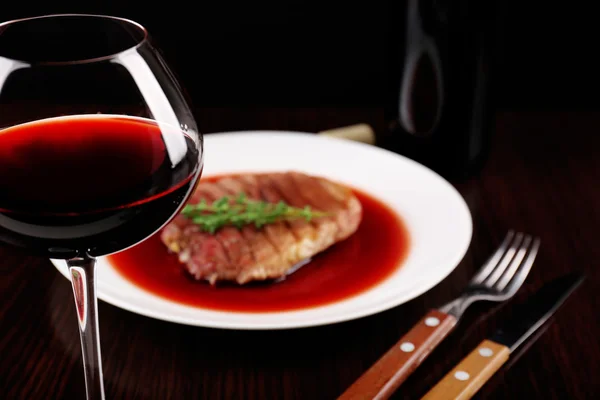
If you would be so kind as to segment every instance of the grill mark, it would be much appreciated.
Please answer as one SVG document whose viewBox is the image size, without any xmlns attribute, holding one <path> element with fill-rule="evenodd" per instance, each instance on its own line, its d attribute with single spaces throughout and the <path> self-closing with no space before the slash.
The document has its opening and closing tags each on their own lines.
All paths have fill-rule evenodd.
<svg viewBox="0 0 600 400">
<path fill-rule="evenodd" d="M 238 270 L 256 263 L 256 258 L 252 248 L 246 239 L 236 227 L 226 226 L 218 230 L 215 234 L 215 236 L 223 246 L 229 259 L 231 272 L 235 276 Z M 227 194 L 217 185 L 213 183 L 208 183 L 203 185 L 198 190 L 208 202 L 213 202 Z"/>
<path fill-rule="evenodd" d="M 328 190 L 324 186 L 319 183 L 319 180 L 304 174 L 293 172 L 289 174 L 291 179 L 299 189 L 298 191 L 305 201 L 309 202 L 315 208 L 321 211 L 330 212 L 335 212 L 335 217 L 325 217 L 324 219 L 333 221 L 336 225 L 336 238 L 342 237 L 347 232 L 350 225 L 349 212 L 343 204 L 330 194 Z"/>
<path fill-rule="evenodd" d="M 276 275 L 278 276 L 290 266 L 283 259 L 277 249 L 268 238 L 261 230 L 257 230 L 254 226 L 244 226 L 241 231 L 243 236 L 248 242 L 255 256 L 255 262 L 251 267 L 247 266 L 243 269 L 238 277 L 238 282 L 242 283 L 253 277 L 268 278 Z M 223 178 L 216 184 L 224 193 L 235 196 L 240 193 L 244 186 L 236 178 Z M 259 191 L 251 188 L 247 193 L 248 198 L 258 200 Z"/>
<path fill-rule="evenodd" d="M 193 233 L 187 231 L 183 233 L 192 237 L 188 247 L 190 256 L 186 263 L 188 271 L 198 279 L 207 279 L 211 284 L 215 284 L 220 274 L 219 271 L 228 269 L 229 265 L 229 260 L 225 250 L 220 242 L 216 238 L 209 234 L 197 231 L 198 227 L 191 227 L 195 229 Z"/>
<path fill-rule="evenodd" d="M 279 254 L 282 259 L 290 266 L 298 262 L 297 240 L 286 221 L 266 225 L 263 228 L 266 237 L 271 243 Z M 240 186 L 240 190 L 243 190 L 247 193 L 251 193 L 252 198 L 260 199 L 270 203 L 277 203 L 279 198 L 273 200 L 272 196 L 265 196 L 264 186 L 261 181 L 258 175 L 242 175 L 236 181 Z"/>
<path fill-rule="evenodd" d="M 189 271 L 193 273 L 192 269 L 198 270 L 194 273 L 197 279 L 204 278 L 214 285 L 217 280 L 222 275 L 222 271 L 230 271 L 231 267 L 231 260 L 225 245 L 218 235 L 214 235 L 201 231 L 199 227 L 193 223 L 189 223 L 183 233 L 185 237 L 189 237 L 192 249 L 190 252 L 190 258 L 187 263 Z M 210 183 L 201 183 L 197 188 L 193 196 L 193 203 L 199 202 L 203 199 L 208 202 L 212 199 L 207 191 L 209 187 Z"/>
<path fill-rule="evenodd" d="M 300 201 L 298 196 L 294 196 L 294 192 L 287 191 L 285 187 L 282 187 L 281 178 L 284 175 L 280 173 L 265 175 L 265 183 L 268 183 L 270 188 L 274 190 L 281 199 L 289 205 L 296 207 L 303 207 L 305 204 Z M 315 225 L 304 220 L 299 219 L 297 220 L 290 220 L 288 221 L 291 228 L 298 238 L 303 238 L 306 236 L 303 232 L 314 231 L 318 228 Z M 314 232 L 310 233 L 314 235 Z"/>
<path fill-rule="evenodd" d="M 277 189 L 273 187 L 273 183 L 271 182 L 266 174 L 262 174 L 257 176 L 261 190 L 261 197 L 267 201 L 271 203 L 277 203 L 280 201 L 286 201 L 280 194 Z M 290 221 L 282 221 L 281 224 L 285 225 L 289 233 L 296 241 L 300 239 L 293 228 Z"/>
<path fill-rule="evenodd" d="M 349 188 L 345 188 L 330 181 L 311 177 L 314 181 L 325 189 L 329 195 L 335 199 L 338 203 L 342 205 L 341 217 L 344 217 L 340 221 L 344 224 L 341 230 L 338 234 L 337 240 L 340 241 L 345 239 L 352 235 L 358 228 L 362 219 L 363 210 L 362 209 L 362 205 Z"/>
<path fill-rule="evenodd" d="M 188 272 L 197 279 L 205 278 L 213 284 L 218 276 L 214 273 L 229 263 L 226 253 L 219 242 L 208 234 L 200 232 L 199 228 L 186 218 L 182 216 L 177 216 L 171 224 L 166 227 L 161 234 L 161 238 L 171 251 L 177 254 L 179 261 L 185 265 Z"/>
<path fill-rule="evenodd" d="M 333 221 L 320 219 L 313 220 L 309 223 L 303 220 L 294 220 L 292 223 L 300 225 L 300 228 L 308 227 L 312 227 L 314 231 L 310 237 L 313 243 L 310 243 L 312 253 L 318 252 L 334 243 L 337 227 Z M 303 207 L 307 204 L 302 201 L 302 197 L 291 180 L 288 174 L 272 174 L 274 186 L 289 204 L 296 207 Z M 308 247 L 309 244 L 306 240 L 305 242 Z M 307 236 L 302 235 L 303 238 Z"/>
</svg>

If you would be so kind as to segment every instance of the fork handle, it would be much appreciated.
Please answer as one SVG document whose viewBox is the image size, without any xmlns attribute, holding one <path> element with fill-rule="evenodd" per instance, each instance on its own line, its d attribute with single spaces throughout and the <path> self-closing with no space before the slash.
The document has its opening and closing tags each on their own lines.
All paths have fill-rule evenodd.
<svg viewBox="0 0 600 400">
<path fill-rule="evenodd" d="M 423 361 L 430 353 L 453 329 L 457 321 L 455 317 L 437 310 L 431 310 L 395 344 L 369 369 L 361 376 L 340 396 L 337 400 L 378 400 L 387 399 Z"/>
</svg>

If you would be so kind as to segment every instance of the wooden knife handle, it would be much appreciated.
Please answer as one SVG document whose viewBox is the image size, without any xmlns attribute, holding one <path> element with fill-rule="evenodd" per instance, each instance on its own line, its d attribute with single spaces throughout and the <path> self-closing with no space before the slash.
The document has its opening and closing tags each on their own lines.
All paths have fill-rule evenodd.
<svg viewBox="0 0 600 400">
<path fill-rule="evenodd" d="M 437 345 L 443 340 L 456 324 L 455 317 L 436 310 L 431 310 L 407 333 L 395 344 L 368 370 L 341 395 L 337 400 L 358 400 L 387 399 L 422 362 Z"/>
<path fill-rule="evenodd" d="M 489 340 L 485 340 L 454 368 L 435 386 L 421 399 L 424 400 L 442 400 L 446 399 L 459 400 L 466 400 L 471 398 L 485 383 L 509 358 L 510 350 L 505 346 Z"/>
</svg>

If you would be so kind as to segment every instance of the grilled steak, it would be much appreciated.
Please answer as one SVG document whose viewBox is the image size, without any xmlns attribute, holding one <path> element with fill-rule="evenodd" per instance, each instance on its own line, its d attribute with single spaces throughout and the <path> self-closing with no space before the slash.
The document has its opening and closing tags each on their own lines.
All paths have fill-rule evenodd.
<svg viewBox="0 0 600 400">
<path fill-rule="evenodd" d="M 269 224 L 259 229 L 250 224 L 240 229 L 231 226 L 223 227 L 212 234 L 204 232 L 189 219 L 179 215 L 162 230 L 161 239 L 170 251 L 177 254 L 179 260 L 194 279 L 209 281 L 212 285 L 219 281 L 234 281 L 241 285 L 256 280 L 277 279 L 285 275 L 294 266 L 352 235 L 358 229 L 362 216 L 362 208 L 360 202 L 349 189 L 326 179 L 295 172 L 246 174 L 222 178 L 214 182 L 201 182 L 188 203 L 196 203 L 203 199 L 210 203 L 224 196 L 233 197 L 243 192 L 250 199 L 260 199 L 274 204 L 282 200 L 291 206 L 300 207 L 310 205 L 312 209 L 329 212 L 329 216 L 314 219 L 310 222 L 300 219 Z"/>
</svg>

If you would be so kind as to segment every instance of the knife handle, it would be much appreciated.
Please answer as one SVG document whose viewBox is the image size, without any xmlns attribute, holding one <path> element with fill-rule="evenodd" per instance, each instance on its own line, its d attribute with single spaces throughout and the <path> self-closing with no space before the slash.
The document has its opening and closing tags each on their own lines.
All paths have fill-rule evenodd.
<svg viewBox="0 0 600 400">
<path fill-rule="evenodd" d="M 421 400 L 443 400 L 447 399 L 458 400 L 466 400 L 471 398 L 509 358 L 510 351 L 508 347 L 499 344 L 489 340 L 484 340 L 480 344 L 425 395 Z"/>
<path fill-rule="evenodd" d="M 360 377 L 340 396 L 337 400 L 358 400 L 387 399 L 423 361 L 429 354 L 447 335 L 452 330 L 456 323 L 456 317 L 437 310 L 430 310 L 418 323 L 395 344 L 368 370 Z"/>
</svg>

